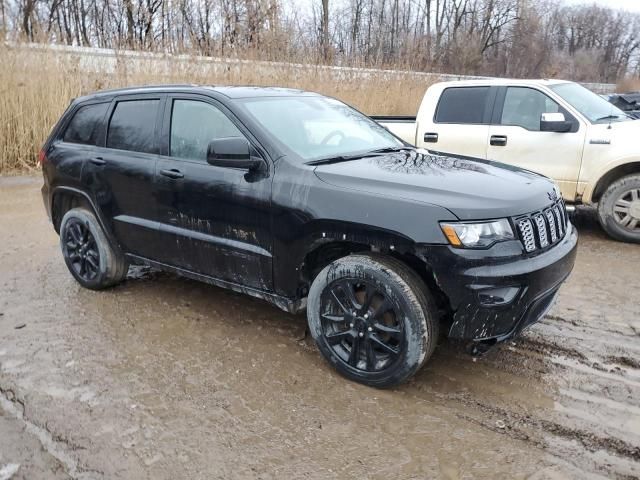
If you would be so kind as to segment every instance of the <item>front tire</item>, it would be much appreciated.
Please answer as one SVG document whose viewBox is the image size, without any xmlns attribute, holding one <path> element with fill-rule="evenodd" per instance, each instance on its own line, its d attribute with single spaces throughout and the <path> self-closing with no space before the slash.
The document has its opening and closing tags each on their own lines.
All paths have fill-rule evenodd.
<svg viewBox="0 0 640 480">
<path fill-rule="evenodd" d="M 640 174 L 632 174 L 624 177 L 612 183 L 603 194 L 598 205 L 598 216 L 603 229 L 612 237 L 621 241 L 636 243 L 640 243 Z"/>
<path fill-rule="evenodd" d="M 93 213 L 83 208 L 75 208 L 70 210 L 64 215 L 60 227 L 60 242 L 62 253 L 69 271 L 80 285 L 89 289 L 98 290 L 110 287 L 126 279 L 128 264 L 122 253 L 112 247 Z"/>
<path fill-rule="evenodd" d="M 434 351 L 438 335 L 438 323 L 435 313 L 435 304 L 425 284 L 414 272 L 401 262 L 389 257 L 360 254 L 338 259 L 323 269 L 313 281 L 308 297 L 307 312 L 310 331 L 320 351 L 327 361 L 345 377 L 370 386 L 381 388 L 394 386 L 405 381 L 418 371 Z"/>
</svg>

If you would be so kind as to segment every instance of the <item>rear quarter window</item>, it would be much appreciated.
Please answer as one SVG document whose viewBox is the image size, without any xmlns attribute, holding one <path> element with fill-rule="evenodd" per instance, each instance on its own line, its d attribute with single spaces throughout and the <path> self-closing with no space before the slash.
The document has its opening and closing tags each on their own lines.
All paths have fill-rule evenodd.
<svg viewBox="0 0 640 480">
<path fill-rule="evenodd" d="M 441 96 L 436 110 L 435 121 L 437 123 L 472 124 L 489 124 L 485 119 L 485 111 L 488 103 L 490 87 L 452 87 L 444 90 Z"/>
<path fill-rule="evenodd" d="M 109 103 L 103 103 L 97 104 L 82 106 L 74 114 L 63 135 L 63 142 L 97 146 L 103 119 L 106 113 Z"/>
</svg>

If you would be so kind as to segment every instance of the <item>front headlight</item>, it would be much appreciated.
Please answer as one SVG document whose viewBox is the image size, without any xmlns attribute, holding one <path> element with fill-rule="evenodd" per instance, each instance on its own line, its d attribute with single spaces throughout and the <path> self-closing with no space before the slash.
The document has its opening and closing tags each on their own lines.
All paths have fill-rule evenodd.
<svg viewBox="0 0 640 480">
<path fill-rule="evenodd" d="M 501 219 L 487 222 L 449 223 L 440 223 L 441 227 L 450 244 L 456 247 L 481 248 L 488 247 L 497 242 L 514 239 L 515 237 L 508 219 Z"/>
</svg>

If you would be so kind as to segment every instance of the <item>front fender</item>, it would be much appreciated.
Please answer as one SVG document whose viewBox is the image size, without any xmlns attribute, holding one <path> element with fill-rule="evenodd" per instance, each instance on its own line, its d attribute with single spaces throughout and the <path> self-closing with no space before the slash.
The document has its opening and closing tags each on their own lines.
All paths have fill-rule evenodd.
<svg viewBox="0 0 640 480">
<path fill-rule="evenodd" d="M 587 182 L 582 197 L 582 202 L 585 204 L 589 204 L 593 203 L 593 196 L 596 191 L 601 191 L 603 186 L 602 181 L 606 182 L 609 174 L 615 170 L 628 165 L 637 164 L 637 171 L 640 171 L 640 156 L 636 155 L 617 159 L 609 162 L 604 165 L 600 166 L 596 169 L 594 174 L 590 175 L 592 180 Z"/>
</svg>

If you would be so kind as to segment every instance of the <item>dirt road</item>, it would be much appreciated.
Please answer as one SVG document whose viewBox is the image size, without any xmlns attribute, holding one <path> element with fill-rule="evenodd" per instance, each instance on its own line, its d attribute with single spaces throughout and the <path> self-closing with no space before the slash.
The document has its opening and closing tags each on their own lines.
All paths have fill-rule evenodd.
<svg viewBox="0 0 640 480">
<path fill-rule="evenodd" d="M 640 478 L 640 246 L 617 243 L 606 238 L 586 211 L 575 218 L 581 235 L 577 266 L 550 314 L 521 338 L 476 361 L 449 346 L 441 344 L 431 362 L 410 382 L 395 390 L 379 391 L 345 381 L 326 365 L 309 339 L 303 339 L 305 317 L 288 315 L 260 301 L 164 273 L 132 268 L 127 282 L 107 292 L 93 292 L 79 288 L 67 271 L 58 248 L 58 239 L 45 217 L 37 178 L 0 178 L 0 466 L 20 464 L 13 478 L 139 478 L 162 479 L 191 478 L 482 478 L 539 479 Z"/>
</svg>

